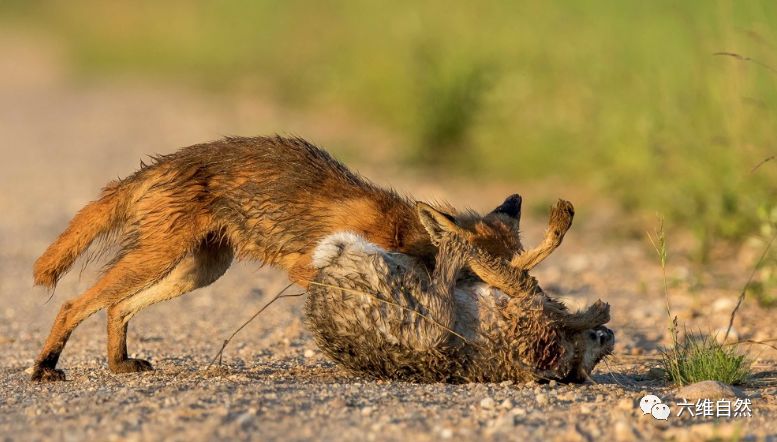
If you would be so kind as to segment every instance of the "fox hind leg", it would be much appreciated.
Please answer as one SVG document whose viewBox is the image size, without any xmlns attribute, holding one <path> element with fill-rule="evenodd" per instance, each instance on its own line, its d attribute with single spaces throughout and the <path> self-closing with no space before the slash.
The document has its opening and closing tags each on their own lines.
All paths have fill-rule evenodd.
<svg viewBox="0 0 777 442">
<path fill-rule="evenodd" d="M 125 373 L 152 370 L 151 364 L 144 360 L 128 358 L 126 340 L 128 321 L 140 310 L 150 305 L 177 297 L 196 289 L 211 284 L 226 272 L 233 260 L 233 251 L 230 245 L 217 240 L 211 235 L 204 240 L 197 249 L 187 256 L 166 276 L 154 285 L 140 292 L 122 300 L 108 308 L 108 367 L 115 373 Z"/>
<path fill-rule="evenodd" d="M 157 247 L 150 246 L 133 248 L 115 262 L 96 283 L 79 297 L 64 303 L 57 316 L 47 339 L 35 363 L 32 380 L 41 381 L 64 380 L 64 372 L 55 368 L 61 353 L 71 333 L 82 321 L 103 308 L 109 307 L 123 299 L 133 295 L 163 278 L 177 265 L 186 254 L 188 248 L 183 238 L 168 238 L 163 243 L 165 247 L 159 248 L 160 241 L 150 242 Z"/>
</svg>

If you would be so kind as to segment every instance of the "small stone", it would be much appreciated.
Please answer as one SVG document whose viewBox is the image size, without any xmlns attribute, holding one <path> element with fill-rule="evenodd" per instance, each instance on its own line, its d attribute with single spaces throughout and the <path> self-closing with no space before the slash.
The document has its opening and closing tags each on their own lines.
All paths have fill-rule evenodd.
<svg viewBox="0 0 777 442">
<path fill-rule="evenodd" d="M 551 388 L 555 388 L 557 385 L 557 381 L 553 380 L 550 380 L 548 384 L 549 387 Z"/>
<path fill-rule="evenodd" d="M 243 413 L 237 417 L 235 421 L 237 425 L 241 427 L 245 427 L 249 426 L 251 422 L 256 415 L 256 410 L 252 408 Z"/>
<path fill-rule="evenodd" d="M 486 409 L 493 409 L 495 406 L 495 402 L 492 398 L 488 397 L 486 397 L 480 401 L 480 407 Z"/>
<path fill-rule="evenodd" d="M 742 391 L 729 385 L 716 381 L 707 380 L 684 386 L 676 391 L 675 395 L 680 398 L 691 400 L 706 399 L 719 399 L 737 397 L 745 397 Z"/>
<path fill-rule="evenodd" d="M 314 357 L 316 353 L 314 350 L 310 349 L 306 349 L 303 354 L 304 357 L 306 358 L 310 358 Z"/>
<path fill-rule="evenodd" d="M 519 407 L 515 407 L 509 412 L 514 416 L 525 416 L 528 414 L 527 413 L 526 409 Z"/>
<path fill-rule="evenodd" d="M 654 367 L 650 369 L 649 370 L 646 375 L 646 378 L 650 380 L 663 380 L 667 378 L 667 374 L 666 370 L 660 367 Z"/>
<path fill-rule="evenodd" d="M 374 410 L 373 407 L 368 406 L 361 409 L 361 415 L 364 416 L 370 416 Z"/>
<path fill-rule="evenodd" d="M 574 391 L 570 390 L 570 391 L 563 393 L 557 395 L 558 399 L 560 400 L 573 402 L 577 400 L 577 395 Z"/>
<path fill-rule="evenodd" d="M 712 304 L 712 312 L 718 312 L 731 311 L 735 305 L 735 301 L 729 298 L 717 298 Z"/>
<path fill-rule="evenodd" d="M 35 367 L 31 366 L 24 370 L 24 372 L 25 374 L 32 375 Z"/>
<path fill-rule="evenodd" d="M 503 433 L 512 429 L 516 424 L 513 416 L 501 416 L 491 421 L 488 425 L 491 427 L 489 433 L 493 434 L 498 433 Z"/>
<path fill-rule="evenodd" d="M 595 402 L 604 402 L 604 395 L 600 394 L 597 394 L 595 398 Z"/>
<path fill-rule="evenodd" d="M 635 347 L 631 347 L 633 348 L 629 349 L 629 353 L 632 355 L 640 355 L 644 352 L 643 351 L 641 348 Z"/>
<path fill-rule="evenodd" d="M 506 399 L 500 404 L 500 408 L 505 409 L 511 409 L 513 406 L 513 404 L 511 400 L 510 399 Z"/>
<path fill-rule="evenodd" d="M 500 386 L 504 387 L 508 387 L 512 385 L 513 385 L 513 381 L 509 380 L 507 380 L 500 383 Z"/>
<path fill-rule="evenodd" d="M 453 435 L 453 430 L 449 428 L 445 428 L 440 431 L 440 438 L 443 439 L 451 439 Z"/>
<path fill-rule="evenodd" d="M 536 395 L 536 399 L 538 404 L 542 406 L 543 405 L 547 405 L 549 402 L 549 398 L 546 394 L 542 393 Z"/>
</svg>

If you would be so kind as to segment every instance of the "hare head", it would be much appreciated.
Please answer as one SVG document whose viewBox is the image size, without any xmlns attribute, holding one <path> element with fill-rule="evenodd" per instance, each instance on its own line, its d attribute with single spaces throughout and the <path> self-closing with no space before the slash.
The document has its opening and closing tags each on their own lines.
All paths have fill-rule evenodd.
<svg viewBox="0 0 777 442">
<path fill-rule="evenodd" d="M 610 306 L 600 300 L 580 312 L 570 312 L 565 305 L 546 294 L 528 272 L 558 248 L 572 223 L 574 208 L 568 201 L 560 200 L 552 207 L 548 227 L 542 242 L 530 250 L 517 250 L 509 260 L 488 253 L 449 217 L 427 206 L 418 205 L 419 216 L 434 242 L 439 245 L 446 244 L 453 254 L 465 256 L 465 261 L 472 272 L 492 290 L 496 290 L 507 296 L 508 301 L 499 310 L 507 327 L 490 329 L 500 335 L 499 340 L 519 357 L 515 361 L 519 360 L 536 372 L 538 380 L 553 379 L 568 382 L 581 382 L 590 378 L 590 373 L 598 362 L 614 350 L 614 332 L 603 325 L 610 320 Z M 511 211 L 517 224 L 520 220 L 520 208 Z"/>
</svg>

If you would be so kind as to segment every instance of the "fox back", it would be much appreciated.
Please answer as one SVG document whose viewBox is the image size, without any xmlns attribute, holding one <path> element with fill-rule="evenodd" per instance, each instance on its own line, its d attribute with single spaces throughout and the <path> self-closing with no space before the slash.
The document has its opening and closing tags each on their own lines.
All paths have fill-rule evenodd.
<svg viewBox="0 0 777 442">
<path fill-rule="evenodd" d="M 289 271 L 292 279 L 304 286 L 313 273 L 309 271 L 310 255 L 317 241 L 334 231 L 346 230 L 357 232 L 381 247 L 416 257 L 430 267 L 436 251 L 419 219 L 414 201 L 391 190 L 382 188 L 351 171 L 323 150 L 299 138 L 268 137 L 246 138 L 233 137 L 214 142 L 191 146 L 169 155 L 154 157 L 152 162 L 127 178 L 108 184 L 101 199 L 87 206 L 71 223 L 71 228 L 62 235 L 37 262 L 34 271 L 37 284 L 52 286 L 81 252 L 96 238 L 118 238 L 122 248 L 121 256 L 152 236 L 146 231 L 173 230 L 190 231 L 192 248 L 209 234 L 229 243 L 238 259 L 248 259 L 279 266 Z M 483 243 L 490 252 L 505 257 L 521 247 L 517 239 L 517 222 L 502 210 L 482 217 L 471 211 L 458 212 L 447 205 L 441 211 L 472 232 L 473 240 Z M 84 228 L 86 223 L 97 228 Z"/>
</svg>

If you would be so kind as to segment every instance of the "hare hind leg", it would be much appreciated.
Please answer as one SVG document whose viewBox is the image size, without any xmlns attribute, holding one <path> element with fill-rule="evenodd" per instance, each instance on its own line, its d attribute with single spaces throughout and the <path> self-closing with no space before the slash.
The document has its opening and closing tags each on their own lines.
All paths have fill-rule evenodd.
<svg viewBox="0 0 777 442">
<path fill-rule="evenodd" d="M 233 261 L 233 251 L 230 245 L 216 240 L 212 237 L 207 237 L 192 253 L 188 255 L 164 278 L 152 286 L 109 307 L 107 327 L 108 335 L 108 366 L 113 373 L 126 373 L 153 370 L 151 364 L 145 360 L 128 358 L 126 341 L 128 322 L 140 310 L 150 305 L 177 297 L 212 283 L 224 274 Z"/>
</svg>

